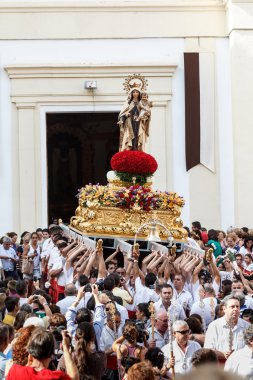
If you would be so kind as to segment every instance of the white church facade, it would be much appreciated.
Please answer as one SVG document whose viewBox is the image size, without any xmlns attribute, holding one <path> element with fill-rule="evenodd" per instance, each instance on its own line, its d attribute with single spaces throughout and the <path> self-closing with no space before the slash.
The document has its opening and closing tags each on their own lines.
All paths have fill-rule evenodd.
<svg viewBox="0 0 253 380">
<path fill-rule="evenodd" d="M 200 220 L 205 227 L 226 228 L 230 225 L 252 227 L 251 199 L 253 187 L 251 172 L 253 164 L 252 142 L 253 138 L 253 70 L 253 1 L 226 0 L 136 0 L 22 1 L 7 0 L 0 3 L 0 225 L 1 234 L 11 230 L 20 232 L 38 227 L 46 227 L 51 217 L 49 209 L 50 197 L 57 197 L 57 191 L 68 178 L 89 178 L 91 160 L 93 170 L 105 171 L 104 155 L 110 148 L 110 138 L 106 138 L 107 128 L 101 129 L 95 115 L 118 114 L 126 95 L 123 89 L 123 81 L 129 74 L 140 73 L 147 79 L 149 97 L 153 104 L 150 135 L 146 151 L 156 158 L 159 166 L 154 182 L 155 189 L 176 191 L 187 200 L 182 216 L 186 226 L 193 220 Z M 191 86 L 186 97 L 187 74 L 191 79 L 191 67 L 186 74 L 186 59 L 188 52 L 197 54 L 199 73 L 199 163 L 187 169 L 187 155 L 191 155 L 191 118 Z M 62 121 L 67 115 L 90 115 L 89 123 L 97 128 L 100 138 L 96 143 L 96 149 L 87 142 L 91 137 L 63 126 Z M 67 156 L 52 149 L 63 128 L 65 138 L 80 140 L 80 149 L 75 153 L 69 144 Z M 95 82 L 95 89 L 84 88 L 87 81 Z M 68 156 L 75 167 L 66 169 Z M 108 120 L 108 133 L 113 133 L 110 124 Z M 49 160 L 49 137 L 52 154 Z M 64 173 L 62 180 L 58 180 L 59 173 Z M 186 114 L 190 118 L 187 130 Z M 77 202 L 74 191 L 70 196 Z"/>
</svg>

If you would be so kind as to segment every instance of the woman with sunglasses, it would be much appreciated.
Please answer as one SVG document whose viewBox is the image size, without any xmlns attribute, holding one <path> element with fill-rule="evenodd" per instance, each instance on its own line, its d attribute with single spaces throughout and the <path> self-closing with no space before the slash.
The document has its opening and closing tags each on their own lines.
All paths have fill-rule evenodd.
<svg viewBox="0 0 253 380">
<path fill-rule="evenodd" d="M 191 359 L 193 355 L 197 350 L 201 348 L 199 343 L 190 340 L 190 336 L 191 332 L 188 325 L 184 320 L 178 320 L 173 323 L 173 330 L 175 338 L 173 342 L 173 356 L 170 355 L 171 351 L 170 344 L 165 345 L 162 349 L 166 360 L 168 361 L 168 369 L 174 366 L 175 372 L 176 375 L 181 374 L 188 372 L 191 368 Z"/>
</svg>

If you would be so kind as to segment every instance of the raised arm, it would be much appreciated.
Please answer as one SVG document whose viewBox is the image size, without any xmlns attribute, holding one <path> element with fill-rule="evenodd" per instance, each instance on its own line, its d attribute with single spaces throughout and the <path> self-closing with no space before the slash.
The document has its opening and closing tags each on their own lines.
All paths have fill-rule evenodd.
<svg viewBox="0 0 253 380">
<path fill-rule="evenodd" d="M 97 249 L 98 265 L 98 278 L 105 278 L 107 276 L 107 272 L 103 255 L 103 249 Z"/>
</svg>

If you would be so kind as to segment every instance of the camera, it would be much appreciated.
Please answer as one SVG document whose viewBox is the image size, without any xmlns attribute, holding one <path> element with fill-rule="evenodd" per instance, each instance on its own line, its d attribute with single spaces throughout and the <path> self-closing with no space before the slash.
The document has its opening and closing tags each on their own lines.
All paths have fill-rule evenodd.
<svg viewBox="0 0 253 380">
<path fill-rule="evenodd" d="M 98 289 L 99 291 L 103 291 L 104 289 L 104 280 L 99 280 L 101 281 L 96 282 L 96 284 L 98 287 Z"/>
<path fill-rule="evenodd" d="M 52 331 L 52 333 L 55 339 L 55 341 L 59 343 L 60 342 L 62 342 L 62 331 L 66 329 L 65 328 L 64 326 L 57 326 L 59 327 L 54 327 Z"/>
</svg>

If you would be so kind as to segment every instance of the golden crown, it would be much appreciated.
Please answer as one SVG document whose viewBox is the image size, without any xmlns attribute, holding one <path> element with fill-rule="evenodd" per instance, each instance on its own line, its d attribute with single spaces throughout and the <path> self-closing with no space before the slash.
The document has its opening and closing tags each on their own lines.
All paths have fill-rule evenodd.
<svg viewBox="0 0 253 380">
<path fill-rule="evenodd" d="M 134 75 L 129 75 L 125 80 L 123 84 L 123 87 L 127 94 L 128 93 L 129 93 L 132 88 L 136 88 L 140 89 L 141 92 L 146 91 L 146 90 L 148 83 L 147 79 L 145 79 L 145 77 L 140 74 L 132 74 Z"/>
</svg>

